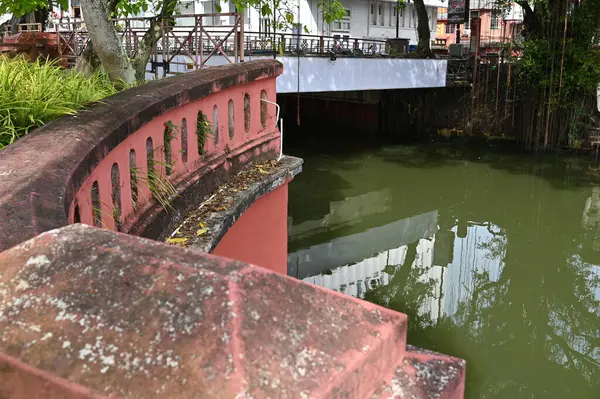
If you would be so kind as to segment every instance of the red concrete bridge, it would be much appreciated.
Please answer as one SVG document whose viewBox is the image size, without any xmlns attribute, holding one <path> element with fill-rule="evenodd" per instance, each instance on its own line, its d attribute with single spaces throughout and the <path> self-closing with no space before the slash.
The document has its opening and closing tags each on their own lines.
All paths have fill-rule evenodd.
<svg viewBox="0 0 600 399">
<path fill-rule="evenodd" d="M 285 276 L 287 247 L 287 184 L 302 167 L 299 159 L 280 155 L 281 137 L 277 128 L 276 77 L 283 72 L 280 62 L 263 60 L 206 69 L 151 83 L 118 94 L 73 116 L 64 116 L 0 151 L 0 306 L 0 397 L 13 398 L 388 398 L 463 398 L 465 362 L 406 345 L 407 316 Z M 163 243 L 184 221 L 252 165 L 274 159 L 274 167 L 241 189 L 230 189 L 227 205 L 204 214 L 200 233 L 190 238 L 186 249 Z"/>
</svg>

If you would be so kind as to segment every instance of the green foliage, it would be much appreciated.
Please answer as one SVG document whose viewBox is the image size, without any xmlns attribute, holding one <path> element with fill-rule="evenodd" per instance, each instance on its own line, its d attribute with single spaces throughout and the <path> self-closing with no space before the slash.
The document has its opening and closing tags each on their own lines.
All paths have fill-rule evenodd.
<svg viewBox="0 0 600 399">
<path fill-rule="evenodd" d="M 79 109 L 92 102 L 97 101 L 107 96 L 114 94 L 117 90 L 105 74 L 97 73 L 89 78 L 79 75 L 72 71 L 66 71 L 62 69 L 54 62 L 48 62 L 39 59 L 35 62 L 30 62 L 23 57 L 12 58 L 0 57 L 0 148 L 10 144 L 33 129 L 42 125 L 62 115 L 73 114 Z"/>
<path fill-rule="evenodd" d="M 292 27 L 296 23 L 294 13 L 297 9 L 297 2 L 290 0 L 233 0 L 232 3 L 236 8 L 240 12 L 247 9 L 255 9 L 259 10 L 262 17 L 269 17 L 274 22 L 274 26 L 279 30 Z M 181 1 L 179 0 L 136 0 L 132 1 L 119 1 L 115 11 L 118 16 L 131 16 L 150 10 L 148 9 L 160 10 L 164 9 L 166 2 L 171 2 L 173 6 Z M 321 0 L 318 4 L 322 12 L 325 23 L 331 23 L 346 16 L 346 12 L 340 0 Z M 215 5 L 216 12 L 222 12 L 222 6 L 218 0 Z M 400 0 L 399 2 L 404 8 L 405 0 Z M 32 0 L 43 2 L 48 0 Z M 224 3 L 229 0 L 220 0 Z"/>
<path fill-rule="evenodd" d="M 160 15 L 163 11 L 167 14 L 161 16 L 171 16 L 171 15 L 181 0 L 131 0 L 129 1 L 118 1 L 115 8 L 114 15 L 120 17 L 128 17 L 138 15 L 143 12 L 146 12 L 151 9 L 155 11 L 155 15 Z"/>
<path fill-rule="evenodd" d="M 259 10 L 262 17 L 271 17 L 271 20 L 275 22 L 274 26 L 279 30 L 292 27 L 296 24 L 294 13 L 297 9 L 297 5 L 296 1 L 280 0 L 231 0 L 237 10 L 241 11 L 247 9 L 255 9 Z M 346 13 L 345 9 L 340 0 L 319 0 L 318 6 L 322 13 L 323 19 L 326 23 L 331 23 L 345 17 Z M 306 33 L 308 28 L 303 27 Z"/>
<path fill-rule="evenodd" d="M 204 149 L 206 141 L 209 135 L 213 134 L 211 125 L 205 113 L 201 111 L 198 114 L 197 123 L 197 127 L 196 131 L 197 135 L 198 150 L 199 154 L 204 154 L 205 150 Z"/>
<path fill-rule="evenodd" d="M 340 1 L 334 0 L 319 0 L 318 5 L 322 12 L 323 20 L 327 23 L 331 23 L 335 21 L 339 20 L 343 18 L 347 15 L 346 9 Z"/>
<path fill-rule="evenodd" d="M 153 199 L 160 204 L 164 211 L 173 210 L 172 201 L 177 195 L 177 190 L 166 177 L 159 173 L 156 169 L 160 170 L 161 163 L 154 161 L 149 162 L 150 167 L 146 173 L 135 167 L 130 168 L 130 174 L 135 177 L 136 183 L 140 183 L 146 185 L 149 189 Z M 134 202 L 137 203 L 137 196 Z M 169 165 L 165 165 L 165 167 L 170 167 Z"/>
<path fill-rule="evenodd" d="M 565 0 L 541 0 L 533 3 L 526 20 L 525 37 L 522 46 L 522 54 L 517 64 L 519 73 L 519 96 L 524 106 L 531 110 L 531 118 L 544 118 L 540 110 L 555 117 L 545 119 L 543 123 L 536 124 L 541 131 L 527 133 L 530 138 L 533 134 L 538 137 L 556 137 L 556 142 L 549 143 L 549 147 L 575 142 L 583 136 L 589 126 L 590 117 L 594 112 L 595 103 L 593 99 L 600 81 L 600 53 L 595 46 L 600 25 L 600 0 L 593 0 L 571 4 Z M 566 31 L 564 9 L 568 7 Z M 555 124 L 550 129 L 548 122 Z M 535 97 L 537 104 L 531 102 Z"/>
<path fill-rule="evenodd" d="M 166 133 L 167 133 L 165 138 L 166 138 L 168 142 L 169 142 L 175 138 L 176 138 L 179 127 L 169 120 L 170 121 L 165 122 Z"/>
<path fill-rule="evenodd" d="M 156 11 L 160 9 L 160 4 L 157 4 L 163 2 L 159 0 L 152 1 L 146 0 L 138 0 L 134 1 L 119 1 L 116 6 L 115 10 L 115 14 L 120 17 L 124 17 L 136 15 L 140 14 L 142 12 L 147 12 L 152 5 Z"/>
<path fill-rule="evenodd" d="M 40 9 L 49 8 L 51 3 L 49 0 L 0 0 L 0 15 L 5 14 L 12 14 L 17 17 L 23 16 L 29 12 L 32 12 Z M 64 9 L 68 9 L 68 0 L 54 0 L 54 2 Z"/>
</svg>

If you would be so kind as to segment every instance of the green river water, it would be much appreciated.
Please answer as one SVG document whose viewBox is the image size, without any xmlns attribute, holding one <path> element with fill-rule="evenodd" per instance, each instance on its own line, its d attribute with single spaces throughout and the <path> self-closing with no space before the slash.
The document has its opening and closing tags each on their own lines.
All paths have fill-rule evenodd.
<svg viewBox="0 0 600 399">
<path fill-rule="evenodd" d="M 312 149 L 285 151 L 305 159 L 304 170 L 289 186 L 289 244 L 288 275 L 371 301 L 409 315 L 409 343 L 463 358 L 467 361 L 467 398 L 571 398 L 575 399 L 600 398 L 600 172 L 589 159 L 562 157 L 534 158 L 530 156 L 486 151 L 477 152 L 442 147 L 396 146 L 325 153 Z"/>
</svg>

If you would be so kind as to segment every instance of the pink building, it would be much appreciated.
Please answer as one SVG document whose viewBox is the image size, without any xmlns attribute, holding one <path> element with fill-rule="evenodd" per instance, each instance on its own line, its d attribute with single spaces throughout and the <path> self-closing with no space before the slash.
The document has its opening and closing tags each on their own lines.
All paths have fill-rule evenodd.
<svg viewBox="0 0 600 399">
<path fill-rule="evenodd" d="M 482 48 L 492 48 L 500 46 L 502 42 L 507 43 L 518 39 L 522 27 L 523 15 L 521 7 L 514 2 L 506 14 L 494 9 L 494 2 L 489 0 L 473 0 L 471 4 L 470 18 L 481 18 L 480 44 Z M 438 9 L 438 21 L 435 38 L 442 43 L 445 41 L 446 46 L 456 42 L 456 25 L 448 24 L 446 7 Z M 461 43 L 469 44 L 471 33 L 470 21 L 468 21 L 460 26 Z"/>
</svg>

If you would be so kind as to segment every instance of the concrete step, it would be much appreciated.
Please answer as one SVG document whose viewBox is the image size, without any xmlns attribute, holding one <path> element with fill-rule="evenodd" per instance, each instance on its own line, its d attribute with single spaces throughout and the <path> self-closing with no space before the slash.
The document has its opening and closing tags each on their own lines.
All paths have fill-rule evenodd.
<svg viewBox="0 0 600 399">
<path fill-rule="evenodd" d="M 371 397 L 371 399 L 459 399 L 464 398 L 465 384 L 466 362 L 461 359 L 455 358 L 408 345 L 405 357 L 399 361 L 392 374 Z"/>
<path fill-rule="evenodd" d="M 202 397 L 219 399 L 234 398 L 368 398 L 386 381 L 398 362 L 406 358 L 406 316 L 345 295 L 280 275 L 265 269 L 136 237 L 80 225 L 73 225 L 45 233 L 0 254 L 0 397 L 21 398 L 73 398 L 77 397 L 150 398 L 190 398 L 202 393 Z"/>
</svg>

